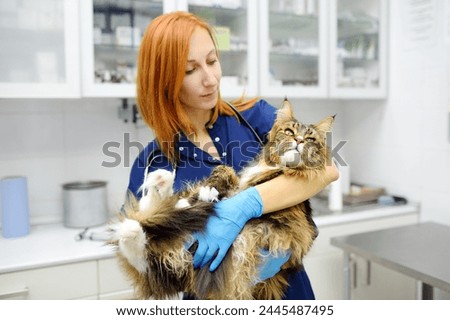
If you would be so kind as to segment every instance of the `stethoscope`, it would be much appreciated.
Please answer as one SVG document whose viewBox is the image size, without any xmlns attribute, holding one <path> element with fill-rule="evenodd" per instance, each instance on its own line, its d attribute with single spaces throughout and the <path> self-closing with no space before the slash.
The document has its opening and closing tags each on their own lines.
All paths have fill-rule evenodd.
<svg viewBox="0 0 450 320">
<path fill-rule="evenodd" d="M 160 148 L 157 146 L 149 155 L 147 158 L 147 161 L 144 172 L 144 181 L 143 185 L 146 185 L 149 168 L 150 168 L 154 160 L 160 158 L 164 157 Z M 264 145 L 263 141 L 255 130 L 250 124 L 235 107 L 234 105 L 227 101 L 225 101 L 230 107 L 239 119 L 240 122 L 245 124 L 251 131 L 254 135 L 261 146 L 262 148 Z M 176 166 L 172 165 L 173 169 L 173 173 L 175 176 L 176 172 Z M 143 194 L 145 191 L 144 189 Z M 156 153 L 159 152 L 159 154 Z"/>
</svg>

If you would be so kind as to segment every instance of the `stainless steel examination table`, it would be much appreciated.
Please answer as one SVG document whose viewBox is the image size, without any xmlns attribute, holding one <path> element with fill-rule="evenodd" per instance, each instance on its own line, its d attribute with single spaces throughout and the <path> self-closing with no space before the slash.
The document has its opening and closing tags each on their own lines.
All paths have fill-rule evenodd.
<svg viewBox="0 0 450 320">
<path fill-rule="evenodd" d="M 416 279 L 422 283 L 422 299 L 433 299 L 433 286 L 450 293 L 450 227 L 435 223 L 428 222 L 406 226 L 333 238 L 331 240 L 331 244 L 342 249 L 344 253 L 344 299 L 351 299 L 350 281 L 351 276 L 350 265 L 350 255 L 356 255 Z"/>
</svg>

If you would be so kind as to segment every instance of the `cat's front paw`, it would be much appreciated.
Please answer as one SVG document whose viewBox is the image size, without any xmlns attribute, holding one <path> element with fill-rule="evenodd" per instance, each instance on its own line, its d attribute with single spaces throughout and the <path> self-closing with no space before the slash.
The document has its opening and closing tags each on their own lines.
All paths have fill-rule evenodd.
<svg viewBox="0 0 450 320">
<path fill-rule="evenodd" d="M 151 172 L 147 175 L 147 180 L 145 183 L 145 188 L 155 188 L 161 197 L 161 198 L 165 198 L 173 195 L 173 185 L 175 177 L 174 173 L 170 171 L 162 169 L 159 169 Z"/>
</svg>

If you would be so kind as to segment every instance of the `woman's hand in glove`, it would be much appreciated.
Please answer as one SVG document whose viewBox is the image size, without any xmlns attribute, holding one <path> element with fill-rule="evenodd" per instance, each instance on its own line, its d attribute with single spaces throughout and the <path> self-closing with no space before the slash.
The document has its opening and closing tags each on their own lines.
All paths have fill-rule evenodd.
<svg viewBox="0 0 450 320">
<path fill-rule="evenodd" d="M 261 282 L 270 278 L 277 274 L 281 269 L 282 265 L 286 263 L 289 259 L 291 255 L 291 251 L 284 251 L 280 252 L 276 255 L 274 255 L 267 250 L 262 248 L 261 253 L 263 257 L 261 262 L 258 267 L 258 278 L 256 279 L 256 283 Z"/>
<path fill-rule="evenodd" d="M 261 216 L 263 209 L 262 201 L 258 191 L 255 187 L 251 187 L 230 198 L 219 202 L 215 206 L 216 215 L 210 217 L 207 222 L 205 231 L 194 234 L 194 239 L 198 241 L 198 247 L 194 255 L 194 268 L 201 268 L 214 258 L 209 269 L 211 272 L 215 271 L 222 261 L 230 247 L 248 220 Z"/>
</svg>

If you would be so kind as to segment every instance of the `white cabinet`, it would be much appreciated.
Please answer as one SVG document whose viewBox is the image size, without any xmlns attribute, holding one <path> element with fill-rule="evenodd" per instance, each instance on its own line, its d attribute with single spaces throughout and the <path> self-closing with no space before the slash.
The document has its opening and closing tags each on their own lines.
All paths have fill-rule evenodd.
<svg viewBox="0 0 450 320">
<path fill-rule="evenodd" d="M 308 1 L 304 0 L 288 1 L 262 0 L 259 7 L 260 27 L 259 42 L 260 68 L 260 90 L 265 96 L 274 97 L 287 96 L 291 98 L 296 97 L 326 97 L 327 91 L 327 1 L 321 0 Z"/>
<path fill-rule="evenodd" d="M 260 23 L 260 83 L 259 87 L 264 96 L 277 97 L 283 96 L 307 98 L 386 98 L 387 84 L 387 49 L 387 2 L 383 0 L 358 1 L 352 0 L 261 0 L 259 9 Z"/>
<path fill-rule="evenodd" d="M 28 270 L 0 274 L 0 300 L 5 299 L 28 299 L 37 300 L 46 299 L 50 300 L 83 299 L 101 299 L 103 300 L 134 299 L 134 290 L 132 286 L 120 269 L 116 258 L 107 258 L 98 260 L 32 269 Z"/>
<path fill-rule="evenodd" d="M 82 93 L 83 97 L 136 97 L 136 87 L 135 83 L 137 55 L 142 36 L 151 20 L 162 13 L 175 9 L 175 1 L 147 0 L 82 0 L 81 5 L 81 18 L 83 22 L 81 26 Z"/>
<path fill-rule="evenodd" d="M 77 263 L 65 265 L 41 268 L 4 274 L 0 274 L 0 299 L 89 299 L 96 298 L 98 293 L 97 288 L 97 268 L 96 261 Z"/>
<path fill-rule="evenodd" d="M 240 96 L 244 93 L 249 96 L 261 95 L 265 97 L 352 98 L 382 98 L 386 96 L 386 56 L 387 0 L 372 0 L 363 3 L 349 0 L 261 0 L 234 0 L 217 2 L 194 0 L 171 1 L 167 0 L 46 0 L 42 2 L 14 0 L 0 5 L 0 40 L 7 44 L 0 54 L 3 61 L 12 61 L 4 66 L 0 78 L 0 96 L 5 98 L 18 97 L 80 97 L 102 97 L 135 97 L 136 60 L 141 37 L 151 20 L 162 13 L 177 10 L 186 10 L 201 16 L 215 27 L 220 50 L 223 75 L 221 86 L 222 95 L 227 98 Z"/>
<path fill-rule="evenodd" d="M 43 97 L 47 98 L 76 97 L 80 96 L 79 73 L 79 0 L 9 0 L 0 2 L 0 41 L 1 45 L 0 56 L 1 64 L 0 71 L 0 98 L 30 98 Z"/>
<path fill-rule="evenodd" d="M 195 0 L 161 1 L 127 0 L 87 0 L 81 2 L 82 32 L 82 95 L 96 97 L 135 97 L 136 59 L 141 36 L 151 19 L 164 12 L 182 10 L 194 13 L 206 20 L 215 28 L 219 47 L 223 76 L 221 84 L 221 94 L 226 98 L 240 97 L 244 92 L 248 96 L 318 98 L 386 98 L 387 36 L 387 0 L 371 0 L 363 2 L 351 0 L 246 0 L 213 1 Z"/>
<path fill-rule="evenodd" d="M 258 25 L 256 11 L 257 1 L 253 0 L 231 1 L 223 1 L 216 5 L 208 1 L 181 0 L 177 1 L 167 1 L 126 0 L 122 1 L 108 0 L 88 0 L 81 3 L 81 15 L 83 20 L 81 36 L 82 50 L 82 95 L 89 97 L 136 97 L 136 63 L 140 40 L 146 28 L 153 18 L 165 12 L 180 10 L 193 12 L 209 22 L 215 29 L 221 56 L 221 62 L 223 74 L 221 88 L 227 97 L 240 97 L 245 91 L 247 95 L 254 96 L 257 92 L 257 37 L 252 35 L 257 34 Z"/>
<path fill-rule="evenodd" d="M 330 10 L 330 76 L 330 96 L 337 98 L 386 98 L 387 90 L 387 0 L 360 1 L 348 0 L 329 0 Z"/>
<path fill-rule="evenodd" d="M 322 300 L 332 300 L 343 299 L 343 251 L 329 244 L 332 237 L 384 229 L 398 226 L 414 224 L 419 221 L 419 212 L 414 209 L 404 214 L 361 221 L 347 222 L 342 224 L 319 226 L 319 236 L 315 241 L 311 250 L 304 259 L 305 268 L 309 277 L 317 299 Z M 363 258 L 353 259 L 352 266 L 353 270 L 352 289 L 352 299 L 415 299 L 416 293 L 416 280 L 373 263 L 369 265 Z"/>
<path fill-rule="evenodd" d="M 178 8 L 196 14 L 208 22 L 213 27 L 216 32 L 216 38 L 220 54 L 220 60 L 222 69 L 221 90 L 221 94 L 226 98 L 243 96 L 244 92 L 247 96 L 254 96 L 258 94 L 258 36 L 257 38 L 258 30 L 257 9 L 258 1 L 249 0 L 206 1 L 200 0 L 180 0 Z"/>
<path fill-rule="evenodd" d="M 387 0 L 356 1 L 350 0 L 240 0 L 214 1 L 192 0 L 43 0 L 3 1 L 0 7 L 0 40 L 2 44 L 0 59 L 9 63 L 2 63 L 0 75 L 0 98 L 26 97 L 59 98 L 90 97 L 136 97 L 136 61 L 141 38 L 151 20 L 162 13 L 178 10 L 190 11 L 207 20 L 216 30 L 223 73 L 221 92 L 225 98 L 240 97 L 244 92 L 248 96 L 318 98 L 385 98 L 387 90 Z"/>
<path fill-rule="evenodd" d="M 98 260 L 98 269 L 99 299 L 105 300 L 128 299 L 134 299 L 134 290 L 130 281 L 126 279 L 125 274 L 121 271 L 118 260 L 115 258 L 109 258 L 109 259 Z"/>
</svg>

